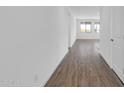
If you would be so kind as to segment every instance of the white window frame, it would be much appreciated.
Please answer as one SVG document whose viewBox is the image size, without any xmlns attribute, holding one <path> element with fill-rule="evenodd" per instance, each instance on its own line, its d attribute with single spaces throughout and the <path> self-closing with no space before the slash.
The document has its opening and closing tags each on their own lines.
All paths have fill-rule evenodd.
<svg viewBox="0 0 124 93">
<path fill-rule="evenodd" d="M 78 33 L 97 33 L 94 29 L 94 24 L 97 22 L 99 22 L 100 24 L 100 20 L 98 19 L 77 19 L 77 27 Z M 82 22 L 91 22 L 91 32 L 81 32 L 80 29 L 80 23 Z"/>
</svg>

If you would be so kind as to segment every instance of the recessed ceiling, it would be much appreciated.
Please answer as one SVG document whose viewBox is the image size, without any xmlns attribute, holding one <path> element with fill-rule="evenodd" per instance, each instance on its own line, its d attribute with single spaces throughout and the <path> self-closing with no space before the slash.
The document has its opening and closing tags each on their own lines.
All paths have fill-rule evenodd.
<svg viewBox="0 0 124 93">
<path fill-rule="evenodd" d="M 70 6 L 70 8 L 72 12 L 72 13 L 76 18 L 81 19 L 99 19 L 100 18 L 99 13 L 100 8 L 99 10 L 100 7 L 96 6 Z"/>
</svg>

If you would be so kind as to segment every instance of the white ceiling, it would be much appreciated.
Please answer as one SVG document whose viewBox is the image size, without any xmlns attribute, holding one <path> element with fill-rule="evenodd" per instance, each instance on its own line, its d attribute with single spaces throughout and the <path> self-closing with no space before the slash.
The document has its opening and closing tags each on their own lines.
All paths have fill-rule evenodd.
<svg viewBox="0 0 124 93">
<path fill-rule="evenodd" d="M 79 19 L 99 19 L 100 18 L 99 16 L 99 12 L 100 8 L 99 10 L 100 7 L 96 6 L 70 6 L 71 11 L 74 16 Z"/>
</svg>

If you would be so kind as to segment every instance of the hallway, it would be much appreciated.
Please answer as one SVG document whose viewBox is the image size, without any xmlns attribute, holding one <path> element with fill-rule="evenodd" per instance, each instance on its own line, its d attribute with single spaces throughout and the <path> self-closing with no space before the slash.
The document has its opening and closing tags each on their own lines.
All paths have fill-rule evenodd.
<svg viewBox="0 0 124 93">
<path fill-rule="evenodd" d="M 117 77 L 114 73 L 108 66 L 104 60 L 99 54 L 98 42 L 100 41 L 96 40 L 77 40 L 74 45 L 69 52 L 65 57 L 59 66 L 53 74 L 52 76 L 48 81 L 46 85 L 46 87 L 78 87 L 76 86 L 81 87 L 116 87 L 123 86 L 119 79 Z"/>
</svg>

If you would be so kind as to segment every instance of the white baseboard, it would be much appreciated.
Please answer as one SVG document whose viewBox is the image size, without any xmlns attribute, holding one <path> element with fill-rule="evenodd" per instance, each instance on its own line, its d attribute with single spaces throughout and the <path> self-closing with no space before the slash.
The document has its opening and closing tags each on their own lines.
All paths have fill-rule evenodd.
<svg viewBox="0 0 124 93">
<path fill-rule="evenodd" d="M 48 81 L 56 70 L 58 66 L 59 66 L 66 55 L 67 55 L 68 51 L 69 50 L 67 50 L 64 56 L 60 61 L 54 68 L 51 72 L 53 72 L 49 74 L 45 79 L 45 80 L 42 81 L 41 86 L 41 87 L 45 87 L 45 85 L 46 85 Z"/>
<path fill-rule="evenodd" d="M 124 76 L 122 72 L 114 65 L 113 64 L 113 69 L 118 76 L 121 80 L 124 84 Z"/>
</svg>

